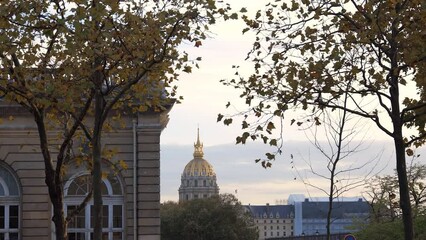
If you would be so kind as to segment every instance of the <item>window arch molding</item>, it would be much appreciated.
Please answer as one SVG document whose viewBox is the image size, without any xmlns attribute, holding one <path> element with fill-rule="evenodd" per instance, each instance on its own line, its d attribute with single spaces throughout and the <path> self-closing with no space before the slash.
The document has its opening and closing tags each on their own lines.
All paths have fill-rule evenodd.
<svg viewBox="0 0 426 240">
<path fill-rule="evenodd" d="M 0 196 L 9 196 L 10 192 L 9 194 L 9 188 L 7 183 L 6 185 L 6 183 L 0 175 Z"/>
<path fill-rule="evenodd" d="M 124 195 L 123 190 L 122 182 L 121 178 L 117 175 L 115 177 L 117 181 L 117 186 L 114 187 L 109 178 L 102 178 L 103 187 L 105 187 L 106 191 L 107 194 L 103 194 L 106 192 L 104 191 L 102 195 L 105 196 L 109 196 Z M 82 177 L 89 176 L 90 176 L 90 172 L 88 171 L 79 171 L 70 177 L 66 182 L 64 186 L 64 197 L 75 196 L 75 194 L 69 194 L 70 185 L 74 183 L 74 181 Z M 117 187 L 119 187 L 119 191 L 117 193 Z"/>
<path fill-rule="evenodd" d="M 6 191 L 7 189 L 7 194 L 0 195 L 1 196 L 17 197 L 19 198 L 22 194 L 21 185 L 18 177 L 13 169 L 6 163 L 4 161 L 0 160 L 0 184 Z"/>
<path fill-rule="evenodd" d="M 4 162 L 0 160 L 0 239 L 4 239 L 17 240 L 20 238 L 21 214 L 21 199 L 22 193 L 20 181 L 15 172 L 9 165 Z"/>
</svg>

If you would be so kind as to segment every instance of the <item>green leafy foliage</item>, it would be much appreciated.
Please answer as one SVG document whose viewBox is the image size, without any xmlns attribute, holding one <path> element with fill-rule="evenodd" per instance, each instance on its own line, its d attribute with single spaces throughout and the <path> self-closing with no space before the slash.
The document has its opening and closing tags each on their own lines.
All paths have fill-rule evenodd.
<svg viewBox="0 0 426 240">
<path fill-rule="evenodd" d="M 355 234 L 356 238 L 360 240 L 380 239 L 385 240 L 397 240 L 404 239 L 403 225 L 401 220 L 399 219 L 392 222 L 385 222 L 379 223 L 375 222 L 371 223 L 365 223 L 361 224 L 362 230 L 356 233 Z M 414 240 L 422 240 L 426 238 L 426 216 L 422 215 L 415 218 L 414 221 L 415 233 Z"/>
<path fill-rule="evenodd" d="M 193 200 L 179 203 L 171 202 L 167 202 L 161 205 L 161 239 L 168 240 L 184 240 L 188 239 L 219 240 L 226 239 L 233 240 L 242 239 L 249 240 L 258 238 L 258 234 L 252 218 L 244 209 L 235 197 L 229 194 L 222 195 L 210 198 Z"/>
<path fill-rule="evenodd" d="M 364 225 L 364 229 L 357 233 L 355 235 L 357 239 L 373 239 L 394 240 L 403 239 L 403 226 L 401 221 L 393 221 L 395 222 L 377 223 L 372 223 L 366 224 Z"/>
</svg>

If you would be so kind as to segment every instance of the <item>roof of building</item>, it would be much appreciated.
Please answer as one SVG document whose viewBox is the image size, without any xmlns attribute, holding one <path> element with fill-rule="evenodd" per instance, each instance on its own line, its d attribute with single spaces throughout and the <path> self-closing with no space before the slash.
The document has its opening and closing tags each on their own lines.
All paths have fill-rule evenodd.
<svg viewBox="0 0 426 240">
<path fill-rule="evenodd" d="M 305 198 L 304 194 L 290 194 L 288 198 L 288 203 L 290 204 L 294 204 L 296 202 L 302 202 L 306 199 Z"/>
<path fill-rule="evenodd" d="M 186 165 L 182 174 L 183 177 L 190 176 L 214 176 L 216 175 L 212 166 L 208 161 L 203 158 L 204 155 L 203 150 L 203 145 L 200 141 L 199 135 L 199 131 L 198 129 L 197 136 L 197 141 L 194 145 L 194 155 L 193 153 L 194 158 Z"/>
<path fill-rule="evenodd" d="M 254 218 L 293 218 L 294 216 L 294 206 L 292 205 L 272 205 L 266 204 L 268 205 L 245 205 L 246 209 L 248 209 Z"/>
<path fill-rule="evenodd" d="M 296 202 L 305 202 L 308 198 L 308 201 L 315 202 L 328 202 L 330 198 L 326 197 L 310 197 L 312 196 L 307 197 L 306 198 L 304 194 L 290 194 L 287 201 L 289 204 L 293 204 Z M 333 199 L 333 202 L 348 202 L 365 201 L 363 197 L 357 196 L 353 197 L 337 197 Z"/>
<path fill-rule="evenodd" d="M 370 207 L 368 203 L 364 201 L 354 201 L 350 202 L 344 201 L 346 202 L 333 202 L 332 218 L 342 219 L 345 218 L 357 218 L 367 216 L 370 212 Z M 328 210 L 328 202 L 308 201 L 304 201 L 302 204 L 302 219 L 311 219 L 326 218 Z"/>
</svg>

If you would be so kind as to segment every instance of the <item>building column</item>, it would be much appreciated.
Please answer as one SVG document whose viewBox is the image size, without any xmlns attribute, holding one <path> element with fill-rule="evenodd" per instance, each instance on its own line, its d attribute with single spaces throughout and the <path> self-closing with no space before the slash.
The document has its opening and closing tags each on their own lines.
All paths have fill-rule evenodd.
<svg viewBox="0 0 426 240">
<path fill-rule="evenodd" d="M 294 220 L 294 236 L 299 236 L 302 234 L 303 230 L 303 215 L 302 202 L 294 202 L 295 213 Z"/>
<path fill-rule="evenodd" d="M 151 112 L 142 113 L 138 115 L 136 131 L 137 147 L 137 210 L 137 230 L 138 240 L 161 240 L 160 231 L 160 136 L 168 121 L 167 111 L 161 113 Z"/>
</svg>

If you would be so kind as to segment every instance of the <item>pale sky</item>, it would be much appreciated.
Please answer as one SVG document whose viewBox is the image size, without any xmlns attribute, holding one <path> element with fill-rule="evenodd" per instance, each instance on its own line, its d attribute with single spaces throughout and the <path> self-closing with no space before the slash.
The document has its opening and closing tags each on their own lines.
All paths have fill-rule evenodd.
<svg viewBox="0 0 426 240">
<path fill-rule="evenodd" d="M 232 78 L 234 74 L 233 65 L 240 65 L 244 73 L 250 74 L 252 69 L 250 62 L 244 62 L 245 54 L 250 50 L 254 35 L 246 34 L 240 34 L 245 25 L 239 20 L 218 23 L 212 30 L 216 35 L 204 42 L 200 48 L 186 46 L 182 48 L 192 54 L 192 58 L 201 57 L 200 69 L 193 69 L 193 73 L 182 75 L 181 80 L 178 84 L 178 93 L 184 97 L 183 103 L 174 106 L 170 114 L 170 121 L 161 138 L 161 201 L 178 200 L 178 189 L 180 182 L 180 176 L 185 166 L 192 158 L 193 144 L 196 140 L 197 127 L 199 126 L 201 139 L 204 144 L 205 157 L 213 166 L 216 172 L 221 193 L 233 193 L 237 190 L 237 197 L 245 204 L 262 204 L 269 203 L 274 204 L 276 200 L 287 199 L 288 195 L 294 193 L 316 196 L 325 196 L 318 191 L 303 184 L 301 179 L 307 177 L 322 186 L 326 186 L 325 182 L 307 175 L 308 161 L 319 169 L 324 168 L 323 160 L 313 147 L 306 140 L 305 134 L 293 127 L 287 127 L 285 133 L 286 147 L 283 155 L 276 161 L 271 169 L 265 170 L 260 165 L 254 163 L 254 159 L 262 157 L 268 148 L 259 144 L 250 144 L 246 146 L 235 146 L 235 138 L 241 131 L 241 125 L 237 123 L 227 127 L 216 122 L 217 114 L 226 112 L 225 105 L 229 101 L 239 107 L 232 109 L 235 114 L 240 106 L 243 110 L 242 100 L 238 98 L 239 92 L 229 87 L 223 86 L 218 80 Z M 366 150 L 354 156 L 351 160 L 360 162 L 373 161 L 375 156 L 382 153 L 377 171 L 385 168 L 384 173 L 390 173 L 394 167 L 394 160 L 392 143 L 383 141 L 388 138 L 373 127 L 367 130 L 376 140 L 367 139 Z M 266 1 L 239 1 L 233 0 L 232 3 L 236 10 L 244 6 L 250 11 L 261 8 Z M 357 188 L 344 196 L 361 195 L 361 190 Z M 295 156 L 296 170 L 290 162 L 290 153 Z"/>
</svg>

